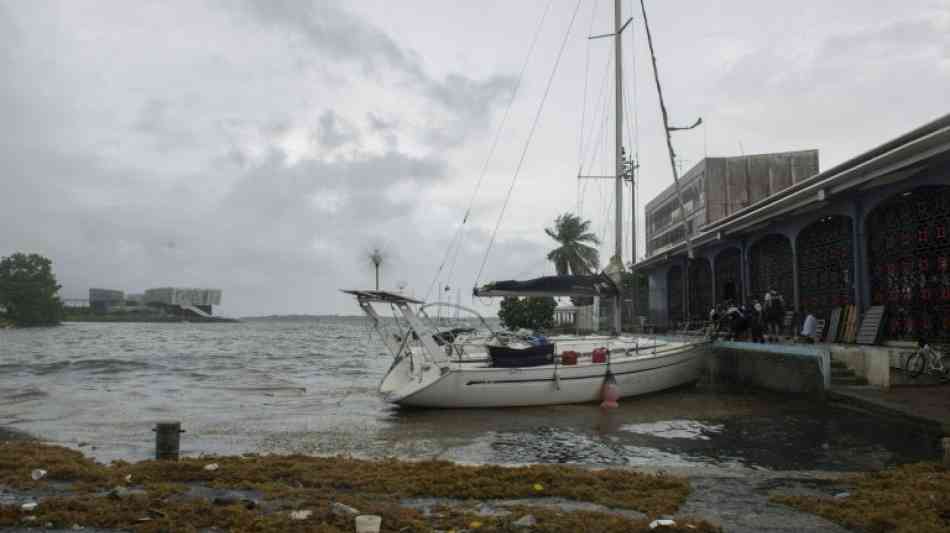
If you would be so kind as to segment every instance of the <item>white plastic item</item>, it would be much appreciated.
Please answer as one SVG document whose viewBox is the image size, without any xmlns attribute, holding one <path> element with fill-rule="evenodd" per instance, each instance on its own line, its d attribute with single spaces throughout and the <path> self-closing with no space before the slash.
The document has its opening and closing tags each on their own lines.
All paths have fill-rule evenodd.
<svg viewBox="0 0 950 533">
<path fill-rule="evenodd" d="M 305 520 L 309 518 L 313 514 L 313 510 L 297 510 L 290 513 L 290 518 L 293 520 Z"/>
<path fill-rule="evenodd" d="M 360 515 L 355 518 L 356 533 L 377 533 L 380 531 L 382 518 L 377 515 Z"/>
</svg>

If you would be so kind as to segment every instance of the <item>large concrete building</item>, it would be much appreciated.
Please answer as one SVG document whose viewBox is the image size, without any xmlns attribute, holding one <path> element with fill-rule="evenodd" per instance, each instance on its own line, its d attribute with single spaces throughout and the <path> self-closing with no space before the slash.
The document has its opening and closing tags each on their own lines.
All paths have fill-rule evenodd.
<svg viewBox="0 0 950 533">
<path fill-rule="evenodd" d="M 671 228 L 659 210 L 670 204 L 667 191 L 651 203 L 647 213 L 648 256 L 635 267 L 649 278 L 649 321 L 661 327 L 705 317 L 712 304 L 730 298 L 747 304 L 770 288 L 780 291 L 798 312 L 805 308 L 825 317 L 837 306 L 854 305 L 860 314 L 872 305 L 885 307 L 884 340 L 911 341 L 923 336 L 939 343 L 950 344 L 950 115 L 946 115 L 825 171 L 797 179 L 769 173 L 769 188 L 765 190 L 762 178 L 748 181 L 748 198 L 732 195 L 731 177 L 742 174 L 742 164 L 733 164 L 733 173 L 726 162 L 725 196 L 715 197 L 724 189 L 701 184 L 702 199 L 685 215 L 693 222 L 691 258 L 681 235 L 663 242 L 662 237 Z M 695 171 L 712 176 L 709 165 Z M 750 172 L 749 176 L 765 176 L 765 172 Z M 756 168 L 751 160 L 746 168 Z"/>
<path fill-rule="evenodd" d="M 212 315 L 212 307 L 221 303 L 222 290 L 216 289 L 209 289 L 165 287 L 145 290 L 144 302 L 149 305 L 153 304 L 178 307 L 184 309 L 195 308 L 208 315 Z"/>
<path fill-rule="evenodd" d="M 673 184 L 645 205 L 646 237 L 646 252 L 648 256 L 659 253 L 684 240 L 683 217 L 691 235 L 702 227 L 739 211 L 817 173 L 819 165 L 817 150 L 800 151 L 731 157 L 706 157 L 680 178 L 680 187 L 682 191 L 682 210 Z"/>
</svg>

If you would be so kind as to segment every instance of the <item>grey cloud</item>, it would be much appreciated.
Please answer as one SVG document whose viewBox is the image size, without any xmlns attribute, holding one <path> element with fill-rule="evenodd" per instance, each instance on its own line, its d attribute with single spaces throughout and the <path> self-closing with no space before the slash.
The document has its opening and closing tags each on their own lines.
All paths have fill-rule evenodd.
<svg viewBox="0 0 950 533">
<path fill-rule="evenodd" d="M 367 120 L 371 130 L 381 135 L 389 150 L 394 150 L 398 149 L 399 145 L 398 137 L 399 123 L 396 119 L 390 120 L 386 120 L 371 112 L 367 112 Z"/>
<path fill-rule="evenodd" d="M 286 29 L 310 43 L 316 49 L 324 51 L 327 57 L 339 60 L 352 61 L 362 64 L 366 72 L 375 73 L 384 66 L 398 69 L 414 78 L 425 79 L 423 71 L 414 55 L 408 53 L 383 31 L 358 19 L 334 1 L 308 2 L 293 0 L 276 0 L 265 2 L 250 0 L 243 3 L 244 10 L 259 20 L 278 29 Z"/>
<path fill-rule="evenodd" d="M 718 132 L 728 131 L 747 142 L 751 139 L 764 149 L 822 148 L 822 168 L 903 131 L 892 125 L 918 123 L 934 118 L 933 103 L 946 99 L 944 94 L 950 82 L 950 69 L 938 68 L 940 47 L 950 44 L 950 34 L 941 31 L 934 22 L 912 14 L 905 19 L 883 22 L 878 26 L 834 36 L 816 44 L 813 56 L 791 60 L 776 48 L 762 47 L 740 59 L 706 96 L 707 106 L 712 107 L 725 124 L 719 124 Z M 914 97 L 909 99 L 906 85 L 894 81 L 895 70 L 900 70 L 902 78 L 914 84 Z M 780 146 L 763 144 L 778 131 L 787 144 Z M 826 150 L 829 145 L 838 148 L 837 153 Z"/>
<path fill-rule="evenodd" d="M 318 121 L 319 125 L 317 133 L 317 139 L 322 146 L 329 148 L 335 148 L 347 143 L 357 141 L 359 137 L 359 132 L 354 126 L 331 110 L 326 110 L 320 117 Z"/>
<path fill-rule="evenodd" d="M 938 46 L 942 42 L 950 45 L 950 36 L 947 32 L 940 29 L 933 18 L 927 17 L 901 20 L 886 24 L 876 28 L 870 28 L 848 34 L 830 37 L 823 45 L 819 54 L 822 58 L 833 58 L 837 56 L 849 56 L 853 54 L 863 54 L 884 49 L 893 49 L 924 46 Z"/>
<path fill-rule="evenodd" d="M 437 146 L 455 146 L 464 141 L 470 129 L 480 130 L 490 126 L 493 108 L 514 90 L 515 80 L 512 76 L 494 76 L 482 81 L 475 80 L 456 74 L 451 74 L 441 83 L 430 83 L 427 92 L 431 97 L 450 113 L 450 119 L 427 132 L 427 140 Z"/>
<path fill-rule="evenodd" d="M 394 119 L 392 120 L 387 120 L 372 112 L 367 112 L 367 120 L 372 130 L 377 131 L 389 131 L 398 128 L 398 121 Z"/>
<path fill-rule="evenodd" d="M 150 137 L 156 150 L 161 153 L 166 154 L 176 149 L 194 147 L 198 142 L 197 135 L 187 126 L 188 122 L 182 118 L 176 117 L 171 105 L 167 100 L 152 98 L 145 102 L 138 116 L 132 125 L 133 129 Z"/>
<path fill-rule="evenodd" d="M 513 90 L 515 83 L 514 76 L 495 75 L 485 80 L 475 80 L 459 74 L 450 74 L 443 80 L 436 79 L 427 72 L 414 52 L 404 49 L 382 30 L 358 18 L 335 2 L 312 3 L 289 0 L 272 2 L 246 2 L 244 11 L 267 26 L 304 39 L 316 51 L 328 58 L 361 64 L 366 72 L 382 80 L 389 71 L 405 75 L 410 85 L 414 85 L 438 105 L 439 112 L 431 113 L 430 125 L 422 137 L 437 148 L 458 146 L 474 132 L 478 132 L 489 126 L 495 105 Z"/>
</svg>

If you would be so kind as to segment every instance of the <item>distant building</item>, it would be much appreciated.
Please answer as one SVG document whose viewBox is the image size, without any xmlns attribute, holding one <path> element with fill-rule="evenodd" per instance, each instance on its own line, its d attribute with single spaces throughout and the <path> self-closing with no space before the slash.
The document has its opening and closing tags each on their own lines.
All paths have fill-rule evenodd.
<svg viewBox="0 0 950 533">
<path fill-rule="evenodd" d="M 145 293 L 138 293 L 136 294 L 127 294 L 125 300 L 125 305 L 129 307 L 137 307 L 145 305 Z"/>
<path fill-rule="evenodd" d="M 680 178 L 683 208 L 685 214 L 681 212 L 675 185 L 671 185 L 645 206 L 646 235 L 646 253 L 648 257 L 664 251 L 685 240 L 685 233 L 682 222 L 685 215 L 690 235 L 694 235 L 703 226 L 714 222 L 762 200 L 819 172 L 818 150 L 788 152 L 729 157 L 706 157 Z"/>
<path fill-rule="evenodd" d="M 222 292 L 218 289 L 182 288 L 166 287 L 145 290 L 144 301 L 147 305 L 156 305 L 170 307 L 177 307 L 182 309 L 194 311 L 196 309 L 208 315 L 212 314 L 214 305 L 220 305 Z"/>
<path fill-rule="evenodd" d="M 97 288 L 91 288 L 89 291 L 89 305 L 94 312 L 99 313 L 108 313 L 115 307 L 123 306 L 125 301 L 125 295 L 123 291 Z"/>
</svg>

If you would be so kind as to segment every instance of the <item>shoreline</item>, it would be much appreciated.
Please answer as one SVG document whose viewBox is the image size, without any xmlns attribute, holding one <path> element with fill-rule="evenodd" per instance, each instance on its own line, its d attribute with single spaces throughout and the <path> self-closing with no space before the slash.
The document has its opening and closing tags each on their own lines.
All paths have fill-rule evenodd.
<svg viewBox="0 0 950 533">
<path fill-rule="evenodd" d="M 232 530 L 290 531 L 319 526 L 321 531 L 352 531 L 356 513 L 374 514 L 383 518 L 383 531 L 513 530 L 576 531 L 596 528 L 605 532 L 648 532 L 654 519 L 672 519 L 677 525 L 662 530 L 672 532 L 844 532 L 890 521 L 897 513 L 912 517 L 893 524 L 896 531 L 941 531 L 927 528 L 948 514 L 950 499 L 934 499 L 926 494 L 950 494 L 950 470 L 935 463 L 915 463 L 872 472 L 779 471 L 753 469 L 651 468 L 542 464 L 514 466 L 466 465 L 438 460 L 356 459 L 350 456 L 258 455 L 184 457 L 180 460 L 97 463 L 79 450 L 42 442 L 16 429 L 0 427 L 0 527 L 84 528 L 95 531 L 224 528 Z M 38 468 L 48 471 L 42 480 L 32 481 L 31 472 Z M 19 509 L 28 502 L 39 503 L 32 512 Z M 919 493 L 908 500 L 907 491 Z"/>
<path fill-rule="evenodd" d="M 8 427 L 0 426 L 0 443 L 16 441 L 32 441 L 36 439 L 33 436 L 23 431 Z"/>
</svg>

